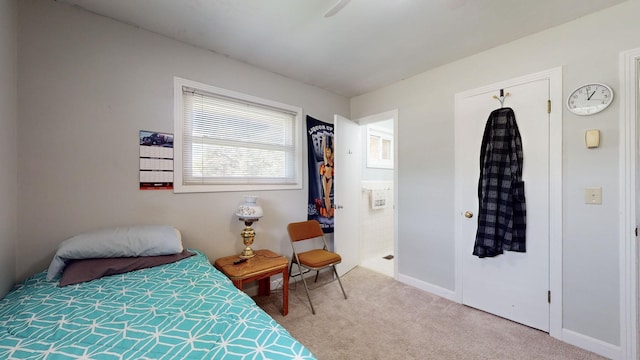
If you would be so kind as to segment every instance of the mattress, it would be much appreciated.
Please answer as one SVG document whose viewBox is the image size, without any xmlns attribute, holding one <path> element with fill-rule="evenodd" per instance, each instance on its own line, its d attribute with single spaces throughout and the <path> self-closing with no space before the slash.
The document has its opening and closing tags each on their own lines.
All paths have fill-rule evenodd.
<svg viewBox="0 0 640 360">
<path fill-rule="evenodd" d="M 315 359 L 314 355 L 254 303 L 251 298 L 234 287 L 230 280 L 212 266 L 205 255 L 195 250 L 196 255 L 173 263 L 103 278 L 79 284 L 59 287 L 57 281 L 47 281 L 45 272 L 36 274 L 18 285 L 0 301 L 0 359 Z"/>
</svg>

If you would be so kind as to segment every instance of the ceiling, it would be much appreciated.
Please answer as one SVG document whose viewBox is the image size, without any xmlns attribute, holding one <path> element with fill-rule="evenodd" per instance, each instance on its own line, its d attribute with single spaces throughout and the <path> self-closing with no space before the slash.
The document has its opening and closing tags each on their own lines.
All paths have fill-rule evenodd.
<svg viewBox="0 0 640 360">
<path fill-rule="evenodd" d="M 170 37 L 347 97 L 357 96 L 450 62 L 546 29 L 625 1 L 620 0 L 346 0 L 77 0 L 59 0 L 98 14 Z M 333 16 L 324 17 L 338 2 L 345 6 Z"/>
</svg>

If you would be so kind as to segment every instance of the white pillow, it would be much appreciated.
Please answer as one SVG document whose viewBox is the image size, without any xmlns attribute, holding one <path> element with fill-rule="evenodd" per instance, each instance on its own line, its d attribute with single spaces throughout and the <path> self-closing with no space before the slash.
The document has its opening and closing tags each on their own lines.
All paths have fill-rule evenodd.
<svg viewBox="0 0 640 360">
<path fill-rule="evenodd" d="M 183 249 L 180 232 L 172 226 L 152 225 L 141 226 L 119 227 L 103 229 L 80 234 L 63 241 L 60 245 L 48 269 L 47 279 L 51 280 L 63 270 L 69 260 L 76 259 L 150 256 L 167 255 L 181 253 Z"/>
</svg>

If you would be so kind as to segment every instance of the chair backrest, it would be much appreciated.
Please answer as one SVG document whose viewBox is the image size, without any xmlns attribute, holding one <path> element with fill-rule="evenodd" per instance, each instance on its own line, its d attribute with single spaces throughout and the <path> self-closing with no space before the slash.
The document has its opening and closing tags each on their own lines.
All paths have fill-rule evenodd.
<svg viewBox="0 0 640 360">
<path fill-rule="evenodd" d="M 324 241 L 324 233 L 318 221 L 314 220 L 309 220 L 307 221 L 297 222 L 288 224 L 287 228 L 291 241 L 293 242 L 322 237 Z"/>
</svg>

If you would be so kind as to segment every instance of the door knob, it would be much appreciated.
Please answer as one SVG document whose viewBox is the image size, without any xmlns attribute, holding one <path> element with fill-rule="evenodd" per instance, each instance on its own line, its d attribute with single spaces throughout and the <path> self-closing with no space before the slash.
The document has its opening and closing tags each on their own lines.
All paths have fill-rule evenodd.
<svg viewBox="0 0 640 360">
<path fill-rule="evenodd" d="M 465 217 L 468 218 L 472 218 L 473 216 L 473 212 L 469 211 L 466 211 L 464 214 Z"/>
</svg>

